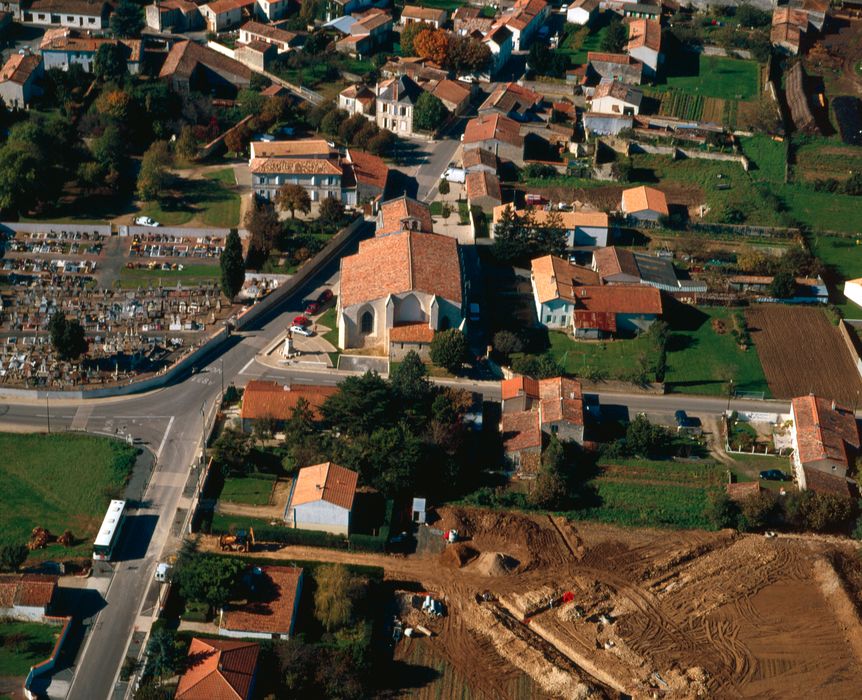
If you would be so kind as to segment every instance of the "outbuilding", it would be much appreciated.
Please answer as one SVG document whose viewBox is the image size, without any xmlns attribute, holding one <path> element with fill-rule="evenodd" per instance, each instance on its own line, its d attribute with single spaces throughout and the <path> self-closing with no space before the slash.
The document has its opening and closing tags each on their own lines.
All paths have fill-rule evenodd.
<svg viewBox="0 0 862 700">
<path fill-rule="evenodd" d="M 345 536 L 349 534 L 358 478 L 358 473 L 331 462 L 327 462 L 301 469 L 292 487 L 285 514 L 285 520 L 292 527 L 298 529 L 322 531 Z"/>
</svg>

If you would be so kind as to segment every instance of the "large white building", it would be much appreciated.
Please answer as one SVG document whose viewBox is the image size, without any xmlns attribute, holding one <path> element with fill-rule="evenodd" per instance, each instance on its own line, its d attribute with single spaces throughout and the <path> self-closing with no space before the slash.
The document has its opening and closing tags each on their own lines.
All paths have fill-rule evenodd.
<svg viewBox="0 0 862 700">
<path fill-rule="evenodd" d="M 358 479 L 358 473 L 330 462 L 300 469 L 292 488 L 285 514 L 285 520 L 289 526 L 298 529 L 323 531 L 338 535 L 349 536 L 352 513 Z"/>
</svg>

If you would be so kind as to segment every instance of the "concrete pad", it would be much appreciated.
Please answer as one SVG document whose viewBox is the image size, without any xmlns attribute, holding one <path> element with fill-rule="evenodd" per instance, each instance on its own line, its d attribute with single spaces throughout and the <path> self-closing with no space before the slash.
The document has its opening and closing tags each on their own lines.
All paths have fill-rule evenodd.
<svg viewBox="0 0 862 700">
<path fill-rule="evenodd" d="M 371 371 L 375 371 L 381 374 L 388 374 L 389 368 L 389 363 L 388 358 L 373 356 L 347 355 L 341 354 L 338 360 L 338 369 L 342 370 L 362 372 Z"/>
</svg>

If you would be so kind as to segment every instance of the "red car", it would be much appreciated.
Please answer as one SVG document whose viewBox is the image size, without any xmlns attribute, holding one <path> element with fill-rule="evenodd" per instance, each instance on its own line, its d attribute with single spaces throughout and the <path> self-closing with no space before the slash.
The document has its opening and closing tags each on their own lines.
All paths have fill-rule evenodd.
<svg viewBox="0 0 862 700">
<path fill-rule="evenodd" d="M 300 315 L 293 319 L 292 325 L 302 326 L 304 327 L 311 324 L 310 320 L 306 316 Z"/>
<path fill-rule="evenodd" d="M 313 301 L 307 304 L 304 314 L 309 315 L 314 315 L 318 313 L 320 307 L 319 302 Z"/>
</svg>

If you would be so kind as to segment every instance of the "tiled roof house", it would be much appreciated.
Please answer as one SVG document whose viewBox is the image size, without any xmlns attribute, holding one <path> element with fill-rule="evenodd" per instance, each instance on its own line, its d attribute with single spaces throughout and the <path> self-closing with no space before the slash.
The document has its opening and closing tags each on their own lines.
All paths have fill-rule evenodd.
<svg viewBox="0 0 862 700">
<path fill-rule="evenodd" d="M 203 640 L 196 637 L 191 640 L 188 653 L 188 665 L 185 673 L 181 676 L 174 696 L 176 700 L 250 700 L 254 690 L 259 650 L 258 644 L 254 642 L 231 641 L 216 639 Z"/>
<path fill-rule="evenodd" d="M 351 518 L 358 480 L 358 473 L 330 462 L 300 469 L 292 487 L 285 513 L 285 520 L 292 528 L 324 531 L 347 536 L 350 530 Z"/>
</svg>

